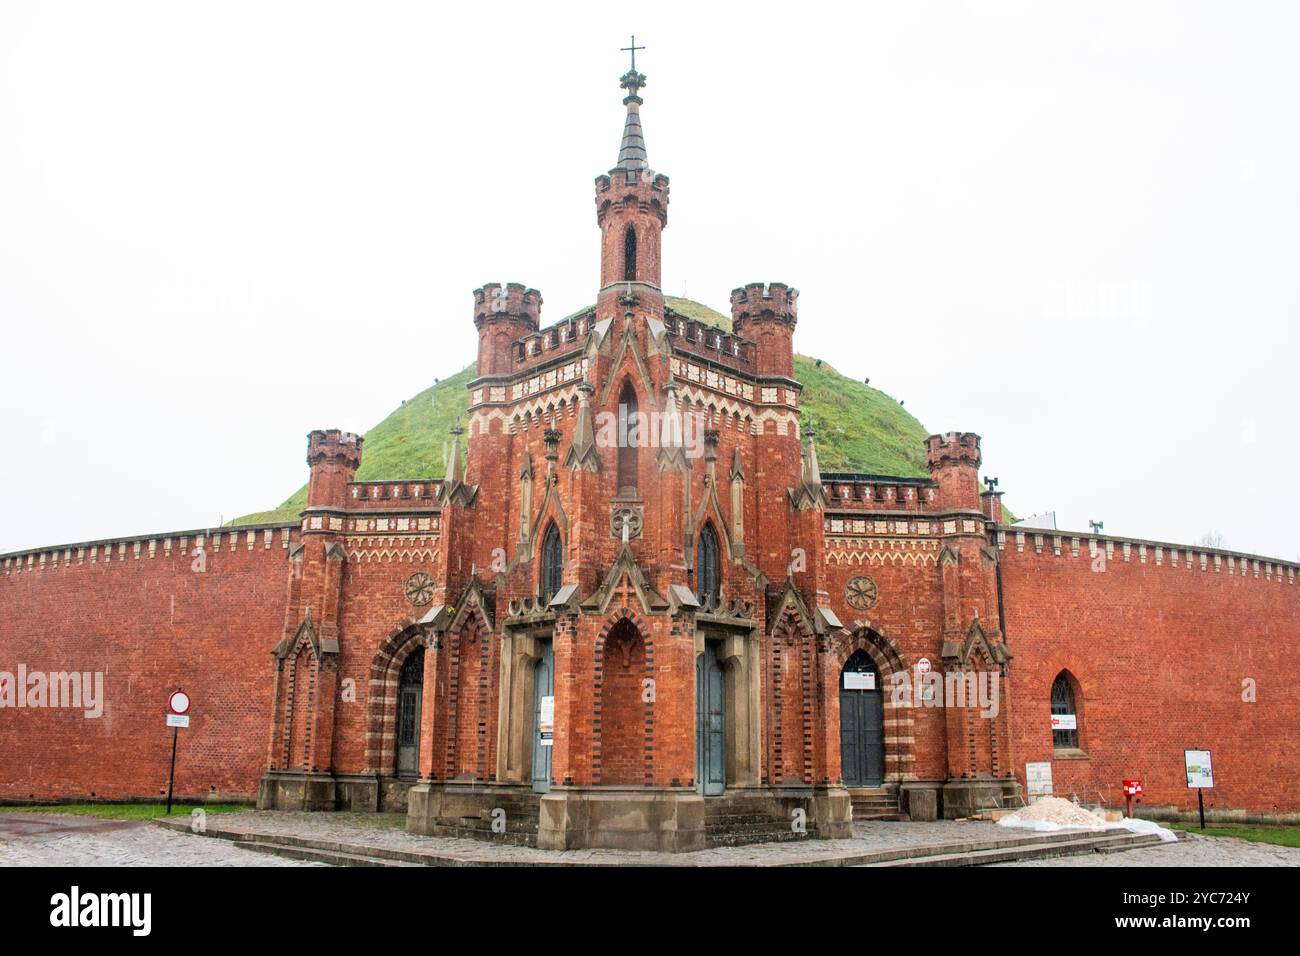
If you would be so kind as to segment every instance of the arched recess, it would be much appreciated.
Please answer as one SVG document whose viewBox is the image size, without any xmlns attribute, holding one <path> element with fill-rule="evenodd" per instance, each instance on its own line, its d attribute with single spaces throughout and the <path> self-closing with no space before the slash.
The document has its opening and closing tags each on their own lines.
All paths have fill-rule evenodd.
<svg viewBox="0 0 1300 956">
<path fill-rule="evenodd" d="M 789 606 L 774 626 L 770 642 L 769 694 L 772 728 L 769 756 L 769 775 L 775 783 L 813 783 L 813 690 L 814 636 L 806 620 Z"/>
<path fill-rule="evenodd" d="M 1084 750 L 1084 719 L 1083 708 L 1084 702 L 1082 688 L 1076 676 L 1069 669 L 1063 669 L 1053 678 L 1049 692 L 1049 701 L 1052 718 L 1052 742 L 1054 751 L 1072 752 Z M 1058 729 L 1058 723 L 1067 724 L 1071 721 L 1061 721 L 1062 717 L 1073 717 L 1073 727 L 1063 725 Z"/>
<path fill-rule="evenodd" d="M 421 625 L 411 624 L 394 632 L 381 645 L 372 660 L 369 678 L 367 742 L 367 763 L 371 770 L 382 776 L 395 776 L 397 771 L 397 729 L 402 669 L 411 653 L 427 645 Z M 424 693 L 432 693 L 434 688 L 425 688 Z"/>
<path fill-rule="evenodd" d="M 454 688 L 447 701 L 448 738 L 445 773 L 448 779 L 487 781 L 495 760 L 496 715 L 489 713 L 489 677 L 492 671 L 491 653 L 494 641 L 477 607 L 468 611 L 443 637 L 449 658 L 448 684 Z"/>
<path fill-rule="evenodd" d="M 624 234 L 624 244 L 623 248 L 624 254 L 624 281 L 637 281 L 637 238 L 635 227 L 629 223 Z"/>
<path fill-rule="evenodd" d="M 841 635 L 834 645 L 839 674 L 855 653 L 862 652 L 870 657 L 879 675 L 881 687 L 885 733 L 885 784 L 891 784 L 915 778 L 914 768 L 915 752 L 912 712 L 908 704 L 914 698 L 909 694 L 906 701 L 895 701 L 893 691 L 895 674 L 907 672 L 908 668 L 893 641 L 880 631 L 861 623 Z"/>
<path fill-rule="evenodd" d="M 541 604 L 544 608 L 560 589 L 564 563 L 564 542 L 557 524 L 553 520 L 548 523 L 542 538 L 538 593 L 541 599 Z"/>
<path fill-rule="evenodd" d="M 617 493 L 619 497 L 636 498 L 638 494 L 639 445 L 649 437 L 641 434 L 641 420 L 636 392 L 629 377 L 625 379 L 619 391 L 618 406 Z"/>
<path fill-rule="evenodd" d="M 722 559 L 720 538 L 711 520 L 706 520 L 700 530 L 696 548 L 696 590 L 703 606 L 708 607 L 718 599 L 722 584 Z"/>
<path fill-rule="evenodd" d="M 283 765 L 290 770 L 311 770 L 308 737 L 315 700 L 317 671 L 315 658 L 309 641 L 302 639 L 291 661 L 287 687 L 288 733 Z"/>
<path fill-rule="evenodd" d="M 601 666 L 602 681 L 600 703 L 600 749 L 597 763 L 593 762 L 593 782 L 605 785 L 628 786 L 644 786 L 650 772 L 647 767 L 645 705 L 642 698 L 646 673 L 646 642 L 640 629 L 625 616 L 617 621 L 597 647 L 597 659 Z"/>
</svg>

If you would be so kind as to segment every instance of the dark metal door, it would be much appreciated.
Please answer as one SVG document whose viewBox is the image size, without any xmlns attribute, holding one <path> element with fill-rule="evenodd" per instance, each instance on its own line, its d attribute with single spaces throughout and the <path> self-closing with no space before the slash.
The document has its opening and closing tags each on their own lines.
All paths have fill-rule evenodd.
<svg viewBox="0 0 1300 956">
<path fill-rule="evenodd" d="M 725 789 L 725 690 L 722 667 L 716 656 L 716 645 L 706 641 L 706 649 L 697 659 L 697 786 L 702 795 L 721 795 Z"/>
<path fill-rule="evenodd" d="M 549 641 L 543 643 L 542 655 L 536 666 L 534 684 L 534 705 L 532 779 L 532 787 L 535 792 L 544 793 L 549 791 L 551 781 L 553 727 L 554 675 L 553 644 Z M 550 736 L 543 737 L 543 709 L 546 700 L 551 701 L 549 717 L 552 724 L 552 729 L 544 732 Z"/>
<path fill-rule="evenodd" d="M 397 728 L 398 733 L 397 774 L 409 776 L 418 774 L 418 756 L 424 662 L 424 648 L 418 648 L 407 657 L 402 667 L 399 682 Z"/>
<path fill-rule="evenodd" d="M 842 670 L 840 696 L 840 728 L 842 773 L 845 785 L 851 787 L 875 787 L 884 783 L 883 700 L 878 673 L 869 656 L 858 650 Z M 863 684 L 874 683 L 874 689 L 863 689 Z"/>
</svg>

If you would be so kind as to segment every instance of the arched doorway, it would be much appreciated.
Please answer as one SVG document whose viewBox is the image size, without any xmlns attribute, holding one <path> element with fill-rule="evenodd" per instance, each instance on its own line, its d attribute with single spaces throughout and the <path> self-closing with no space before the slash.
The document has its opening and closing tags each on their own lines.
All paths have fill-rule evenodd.
<svg viewBox="0 0 1300 956">
<path fill-rule="evenodd" d="M 726 712 L 724 669 L 718 658 L 718 641 L 706 641 L 704 652 L 697 657 L 697 739 L 696 744 L 697 788 L 702 795 L 711 796 L 720 795 L 725 791 L 726 775 L 725 734 Z"/>
<path fill-rule="evenodd" d="M 396 768 L 398 775 L 412 777 L 418 775 L 418 757 L 425 651 L 423 647 L 417 647 L 407 657 L 401 668 L 399 682 L 397 724 L 397 763 Z"/>
<path fill-rule="evenodd" d="M 840 684 L 840 728 L 842 776 L 847 787 L 877 787 L 884 783 L 884 730 L 883 697 L 879 672 L 871 656 L 861 649 L 857 649 L 842 668 Z"/>
<path fill-rule="evenodd" d="M 534 720 L 533 727 L 532 788 L 535 793 L 549 792 L 552 772 L 552 753 L 554 714 L 554 667 L 553 644 L 548 640 L 542 643 L 541 655 L 536 664 L 534 674 Z"/>
</svg>

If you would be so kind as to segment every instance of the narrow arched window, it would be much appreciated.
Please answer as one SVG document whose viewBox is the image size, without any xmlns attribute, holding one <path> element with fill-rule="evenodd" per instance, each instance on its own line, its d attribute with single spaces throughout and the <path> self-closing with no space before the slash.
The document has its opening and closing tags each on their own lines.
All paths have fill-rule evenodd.
<svg viewBox="0 0 1300 956">
<path fill-rule="evenodd" d="M 636 497 L 638 492 L 638 446 L 648 437 L 641 434 L 642 430 L 636 395 L 630 380 L 625 380 L 619 394 L 618 422 L 619 422 L 617 471 L 618 493 L 619 497 Z"/>
<path fill-rule="evenodd" d="M 624 281 L 637 281 L 637 236 L 633 226 L 629 225 L 625 231 L 624 244 Z"/>
<path fill-rule="evenodd" d="M 698 596 L 704 601 L 718 597 L 720 584 L 720 554 L 718 537 L 711 522 L 706 522 L 698 537 L 696 567 Z"/>
<path fill-rule="evenodd" d="M 1053 747 L 1057 749 L 1079 749 L 1078 716 L 1074 691 L 1067 673 L 1061 672 L 1052 683 L 1050 698 L 1052 721 Z"/>
<path fill-rule="evenodd" d="M 543 538 L 540 589 L 540 595 L 544 605 L 560 590 L 563 567 L 563 544 L 560 533 L 555 523 L 550 522 Z"/>
</svg>

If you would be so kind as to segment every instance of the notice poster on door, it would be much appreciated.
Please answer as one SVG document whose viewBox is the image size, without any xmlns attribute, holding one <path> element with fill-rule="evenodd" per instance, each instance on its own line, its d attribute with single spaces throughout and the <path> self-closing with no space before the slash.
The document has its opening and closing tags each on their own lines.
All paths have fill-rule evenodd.
<svg viewBox="0 0 1300 956">
<path fill-rule="evenodd" d="M 1205 789 L 1214 787 L 1210 752 L 1206 750 L 1185 750 L 1185 763 L 1187 782 L 1187 787 Z"/>
<path fill-rule="evenodd" d="M 541 746 L 548 747 L 553 745 L 554 706 L 555 700 L 554 696 L 543 696 L 539 708 L 538 728 Z"/>
<path fill-rule="evenodd" d="M 1032 762 L 1026 764 L 1026 782 L 1029 800 L 1033 800 L 1040 797 L 1052 795 L 1052 768 L 1050 762 Z"/>
<path fill-rule="evenodd" d="M 844 675 L 844 690 L 876 690 L 876 675 L 871 672 L 846 672 Z"/>
</svg>

